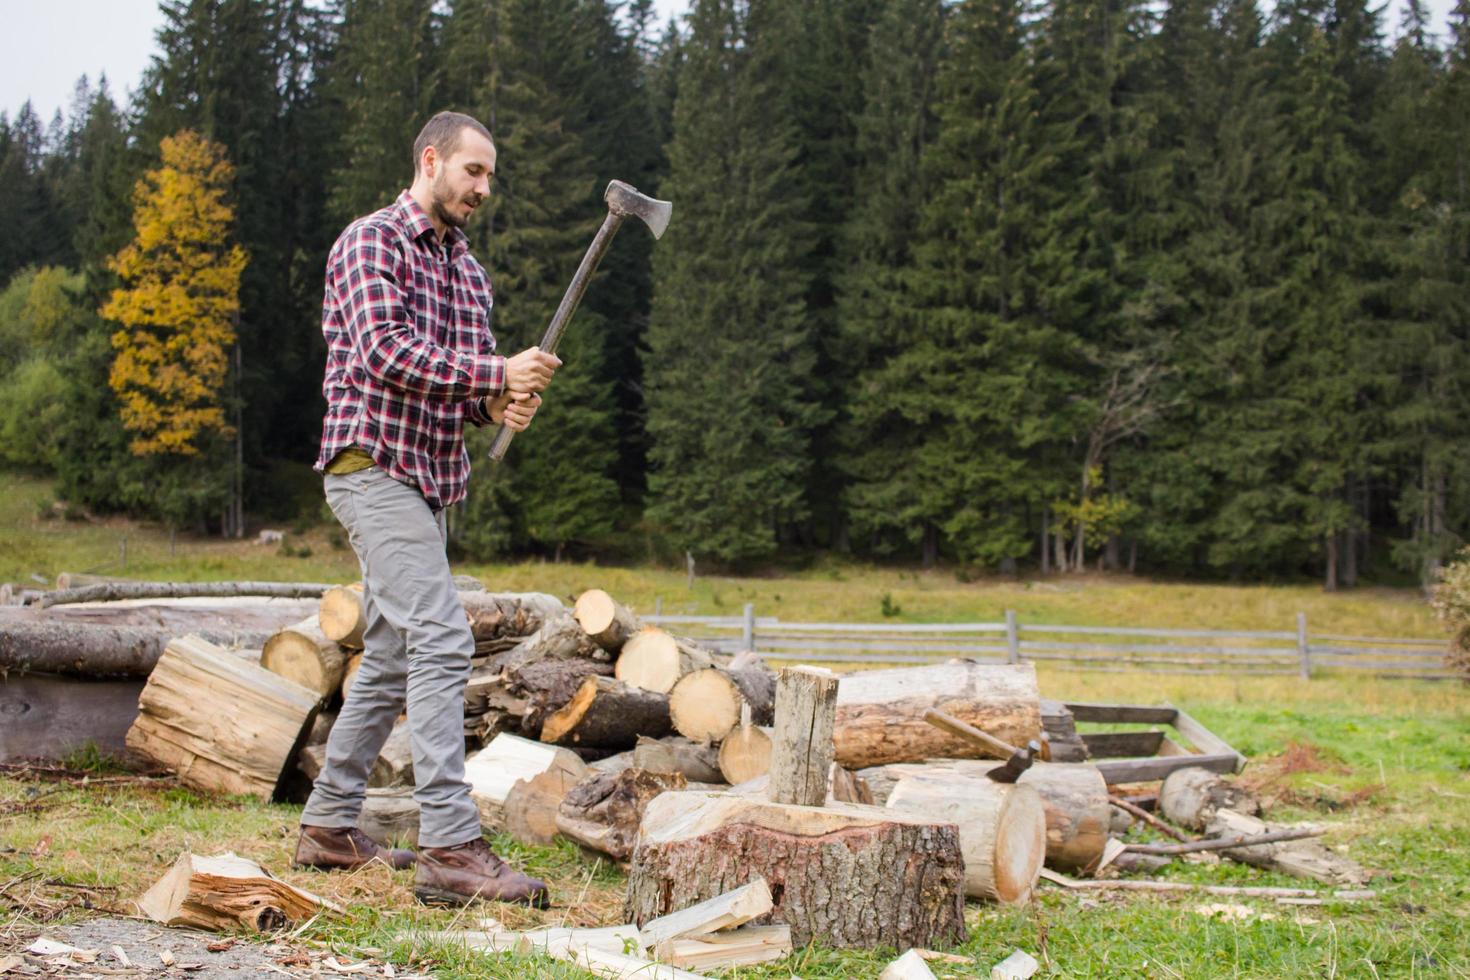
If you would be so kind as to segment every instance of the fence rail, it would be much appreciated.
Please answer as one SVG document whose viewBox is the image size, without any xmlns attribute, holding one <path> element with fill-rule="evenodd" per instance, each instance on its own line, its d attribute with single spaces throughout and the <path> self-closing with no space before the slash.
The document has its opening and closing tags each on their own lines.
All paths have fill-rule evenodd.
<svg viewBox="0 0 1470 980">
<path fill-rule="evenodd" d="M 1281 674 L 1309 678 L 1321 670 L 1365 671 L 1387 677 L 1454 679 L 1442 660 L 1447 640 L 1434 638 L 1368 637 L 1331 633 L 1309 634 L 1306 615 L 1298 612 L 1294 629 L 1242 631 L 1021 623 L 1014 611 L 1007 611 L 1005 621 L 948 624 L 804 623 L 757 616 L 749 603 L 741 616 L 653 615 L 645 621 L 667 626 L 713 648 L 728 652 L 749 649 L 775 659 L 827 663 L 927 663 L 960 656 L 993 663 L 1042 662 L 1066 668 L 1105 670 L 1146 669 L 1165 672 Z"/>
</svg>

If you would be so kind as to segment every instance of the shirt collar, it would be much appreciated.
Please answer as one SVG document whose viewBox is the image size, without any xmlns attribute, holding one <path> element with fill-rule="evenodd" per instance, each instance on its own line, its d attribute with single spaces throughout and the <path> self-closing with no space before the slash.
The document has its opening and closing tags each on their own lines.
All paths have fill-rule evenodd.
<svg viewBox="0 0 1470 980">
<path fill-rule="evenodd" d="M 435 235 L 433 223 L 406 188 L 400 194 L 396 202 L 411 238 L 417 240 L 427 234 L 431 236 Z M 451 259 L 458 259 L 468 248 L 467 237 L 461 229 L 450 227 L 446 231 L 445 242 Z"/>
</svg>

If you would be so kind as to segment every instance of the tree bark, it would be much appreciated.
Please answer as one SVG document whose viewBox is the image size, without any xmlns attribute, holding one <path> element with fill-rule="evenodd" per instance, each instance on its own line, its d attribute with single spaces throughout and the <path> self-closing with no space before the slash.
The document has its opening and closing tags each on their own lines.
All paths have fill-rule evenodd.
<svg viewBox="0 0 1470 980">
<path fill-rule="evenodd" d="M 510 650 L 551 623 L 566 620 L 575 625 L 564 605 L 553 596 L 542 593 L 495 593 L 475 591 L 460 591 L 459 596 L 470 624 L 478 655 L 497 654 Z M 577 632 L 590 650 L 591 642 L 578 628 Z"/>
<path fill-rule="evenodd" d="M 506 689 L 511 693 L 524 698 L 526 706 L 521 718 L 520 731 L 528 737 L 539 738 L 546 718 L 569 702 L 589 676 L 609 676 L 614 668 L 610 663 L 577 657 L 565 659 L 534 660 L 503 672 Z"/>
<path fill-rule="evenodd" d="M 840 805 L 819 808 L 795 807 L 719 794 L 685 792 L 660 795 L 647 806 L 629 874 L 625 917 L 640 924 L 738 887 L 758 876 L 766 879 L 776 900 L 772 917 L 789 925 L 795 945 L 818 942 L 841 948 L 945 946 L 964 941 L 963 902 L 964 863 L 956 827 L 895 811 Z"/>
<path fill-rule="evenodd" d="M 154 627 L 86 625 L 68 622 L 40 621 L 0 622 L 0 671 L 33 671 L 87 677 L 149 677 L 168 643 L 178 635 L 174 630 Z M 216 646 L 260 647 L 269 637 L 271 632 L 255 630 L 243 631 L 208 629 L 194 634 Z"/>
</svg>

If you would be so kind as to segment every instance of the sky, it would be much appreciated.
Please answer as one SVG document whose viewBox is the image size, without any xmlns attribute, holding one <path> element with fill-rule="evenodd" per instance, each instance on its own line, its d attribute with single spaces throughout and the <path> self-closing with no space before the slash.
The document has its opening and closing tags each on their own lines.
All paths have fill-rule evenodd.
<svg viewBox="0 0 1470 980">
<path fill-rule="evenodd" d="M 0 0 L 0 21 L 6 28 L 0 35 L 0 111 L 12 118 L 29 98 L 44 126 L 58 109 L 68 111 L 74 86 L 84 73 L 94 82 L 105 72 L 113 97 L 120 102 L 136 87 L 155 49 L 154 33 L 162 21 L 156 0 Z M 1452 0 L 1426 0 L 1435 30 L 1443 32 Z M 689 0 L 656 0 L 662 19 L 687 10 Z M 1390 36 L 1397 34 L 1400 0 L 1389 0 L 1391 15 L 1385 19 Z"/>
</svg>

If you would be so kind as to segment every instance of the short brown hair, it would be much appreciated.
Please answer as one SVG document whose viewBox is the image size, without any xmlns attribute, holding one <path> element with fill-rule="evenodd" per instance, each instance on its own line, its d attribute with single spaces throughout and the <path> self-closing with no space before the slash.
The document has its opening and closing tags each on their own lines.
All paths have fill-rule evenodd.
<svg viewBox="0 0 1470 980">
<path fill-rule="evenodd" d="M 493 144 L 493 139 L 487 128 L 479 121 L 468 115 L 451 111 L 441 111 L 433 116 L 421 130 L 414 142 L 413 157 L 414 174 L 418 174 L 424 150 L 432 145 L 440 157 L 448 159 L 459 148 L 463 131 L 467 128 L 474 130 Z"/>
</svg>

